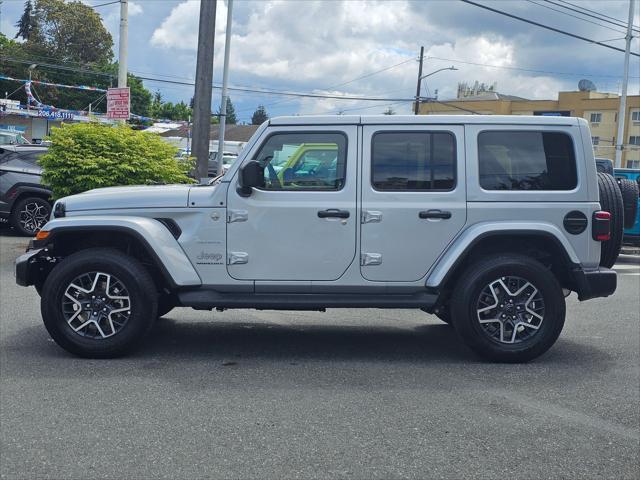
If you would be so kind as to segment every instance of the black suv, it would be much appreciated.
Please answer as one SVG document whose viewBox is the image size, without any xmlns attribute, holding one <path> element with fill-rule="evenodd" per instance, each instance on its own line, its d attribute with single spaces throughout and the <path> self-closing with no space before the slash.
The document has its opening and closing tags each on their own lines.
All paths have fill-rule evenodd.
<svg viewBox="0 0 640 480">
<path fill-rule="evenodd" d="M 37 158 L 48 151 L 46 147 L 30 145 L 1 145 L 0 150 L 0 223 L 10 223 L 20 234 L 32 236 L 48 221 L 51 211 L 51 191 L 41 184 L 42 169 L 37 163 Z"/>
</svg>

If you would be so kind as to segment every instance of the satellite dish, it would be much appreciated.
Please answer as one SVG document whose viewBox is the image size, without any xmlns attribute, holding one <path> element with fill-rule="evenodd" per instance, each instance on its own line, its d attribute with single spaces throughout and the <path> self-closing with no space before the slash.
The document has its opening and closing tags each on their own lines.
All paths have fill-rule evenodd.
<svg viewBox="0 0 640 480">
<path fill-rule="evenodd" d="M 583 79 L 578 82 L 578 87 L 579 91 L 596 91 L 596 87 L 594 83 L 590 80 L 586 79 Z"/>
</svg>

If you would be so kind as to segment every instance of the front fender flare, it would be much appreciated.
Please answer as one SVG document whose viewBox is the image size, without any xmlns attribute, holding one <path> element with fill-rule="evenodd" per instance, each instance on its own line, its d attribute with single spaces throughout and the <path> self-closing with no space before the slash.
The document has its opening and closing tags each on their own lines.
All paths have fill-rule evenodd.
<svg viewBox="0 0 640 480">
<path fill-rule="evenodd" d="M 443 255 L 439 258 L 427 277 L 426 286 L 430 288 L 437 288 L 442 285 L 448 274 L 457 266 L 458 260 L 464 258 L 466 252 L 470 249 L 479 241 L 491 236 L 535 236 L 548 238 L 557 243 L 566 254 L 566 260 L 575 265 L 579 265 L 580 261 L 573 247 L 560 230 L 553 224 L 541 222 L 486 222 L 473 225 L 462 232 L 450 245 Z"/>
<path fill-rule="evenodd" d="M 63 233 L 88 231 L 93 232 L 103 231 L 118 235 L 118 233 L 131 235 L 141 242 L 171 285 L 175 287 L 201 285 L 202 281 L 184 251 L 168 229 L 160 222 L 151 218 L 131 216 L 106 216 L 87 216 L 67 217 L 51 220 L 41 229 L 50 232 L 46 242 L 55 241 L 55 237 Z"/>
</svg>

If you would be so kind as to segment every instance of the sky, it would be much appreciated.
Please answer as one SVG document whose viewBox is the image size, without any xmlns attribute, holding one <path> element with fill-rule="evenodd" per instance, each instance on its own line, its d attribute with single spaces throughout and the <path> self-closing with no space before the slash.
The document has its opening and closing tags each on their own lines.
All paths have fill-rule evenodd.
<svg viewBox="0 0 640 480">
<path fill-rule="evenodd" d="M 411 102 L 399 100 L 412 98 L 415 94 L 420 46 L 425 48 L 424 74 L 449 66 L 459 69 L 442 71 L 423 80 L 423 95 L 437 95 L 440 100 L 455 98 L 458 82 L 496 84 L 498 92 L 533 99 L 556 99 L 558 91 L 575 90 L 581 78 L 592 80 L 600 91 L 620 92 L 624 54 L 531 25 L 455 0 L 325 1 L 303 0 L 234 0 L 233 9 L 229 83 L 233 86 L 311 93 L 388 98 L 385 102 L 334 99 L 294 98 L 260 93 L 230 92 L 240 121 L 247 122 L 258 105 L 264 105 L 269 115 L 346 114 L 379 114 L 390 107 L 398 114 L 410 113 Z M 198 0 L 129 0 L 129 71 L 142 76 L 189 83 L 195 78 L 199 9 Z M 623 49 L 625 30 L 559 7 L 565 0 L 475 0 L 479 3 Z M 227 9 L 226 2 L 217 2 L 216 34 L 214 52 L 214 83 L 221 83 Z M 627 22 L 629 0 L 566 0 L 572 3 Z M 146 80 L 144 85 L 152 91 L 159 90 L 167 101 L 188 101 L 193 96 L 193 87 Z M 12 38 L 15 34 L 15 24 L 23 9 L 24 0 L 3 0 L 0 25 L 2 33 Z M 114 40 L 114 59 L 118 52 L 119 4 L 96 7 Z M 629 94 L 640 94 L 640 58 L 631 56 Z M 220 102 L 220 89 L 213 89 L 213 110 L 217 110 Z M 635 25 L 640 25 L 640 2 L 636 1 Z M 89 5 L 101 5 L 108 0 L 82 0 Z M 632 51 L 640 52 L 640 41 L 634 38 Z"/>
</svg>

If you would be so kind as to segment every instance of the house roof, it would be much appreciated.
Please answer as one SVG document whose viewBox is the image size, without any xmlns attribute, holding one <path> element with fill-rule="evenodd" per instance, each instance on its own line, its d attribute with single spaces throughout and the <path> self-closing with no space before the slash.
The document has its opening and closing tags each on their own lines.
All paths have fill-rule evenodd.
<svg viewBox="0 0 640 480">
<path fill-rule="evenodd" d="M 259 125 L 231 125 L 227 124 L 225 128 L 225 141 L 247 142 L 259 127 Z M 188 129 L 187 125 L 182 125 L 176 128 L 165 131 L 159 134 L 164 137 L 188 137 Z M 212 124 L 210 131 L 210 140 L 218 140 L 219 136 L 219 124 Z"/>
</svg>

